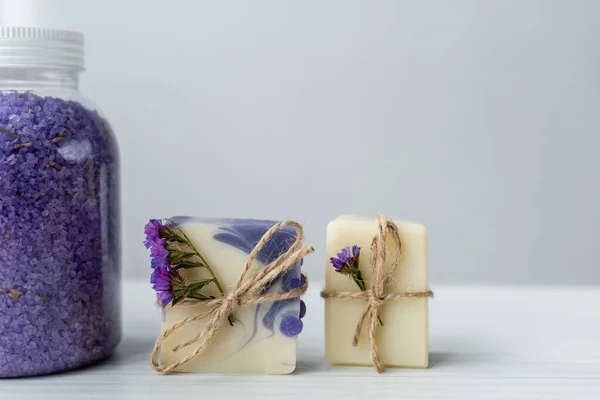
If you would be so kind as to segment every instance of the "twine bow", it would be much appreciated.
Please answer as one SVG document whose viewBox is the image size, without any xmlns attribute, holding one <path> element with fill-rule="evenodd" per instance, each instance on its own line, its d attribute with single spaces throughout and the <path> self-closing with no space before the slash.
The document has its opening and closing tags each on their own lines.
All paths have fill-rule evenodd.
<svg viewBox="0 0 600 400">
<path fill-rule="evenodd" d="M 378 213 L 377 218 L 377 233 L 371 244 L 371 256 L 372 278 L 366 290 L 358 292 L 333 292 L 321 291 L 321 298 L 360 299 L 367 299 L 367 305 L 357 324 L 352 342 L 353 346 L 357 347 L 364 324 L 368 323 L 368 332 L 371 357 L 376 370 L 379 374 L 384 371 L 384 366 L 380 358 L 377 344 L 375 338 L 375 331 L 384 303 L 389 300 L 424 298 L 433 297 L 433 292 L 429 290 L 420 292 L 413 292 L 385 293 L 385 285 L 391 281 L 394 274 L 399 267 L 401 250 L 401 242 L 397 226 L 392 220 Z M 390 266 L 386 266 L 387 258 L 385 243 L 388 231 L 391 235 L 397 250 L 396 255 Z"/>
<path fill-rule="evenodd" d="M 151 366 L 160 373 L 166 374 L 185 364 L 203 353 L 209 345 L 213 342 L 220 327 L 225 324 L 230 315 L 245 306 L 300 297 L 306 292 L 308 285 L 305 281 L 301 287 L 279 294 L 265 294 L 261 293 L 266 286 L 281 274 L 292 267 L 301 259 L 315 250 L 311 247 L 301 247 L 304 236 L 302 226 L 294 221 L 283 221 L 270 228 L 263 236 L 252 251 L 238 280 L 231 291 L 225 296 L 210 300 L 188 300 L 177 305 L 177 307 L 181 306 L 202 304 L 207 308 L 204 312 L 176 323 L 165 330 L 158 338 L 153 349 L 151 359 Z M 172 348 L 172 351 L 176 352 L 193 344 L 197 344 L 196 348 L 187 356 L 183 359 L 170 365 L 162 365 L 159 359 L 159 354 L 163 341 L 178 329 L 188 324 L 204 318 L 210 318 L 195 337 Z M 284 226 L 291 226 L 296 228 L 297 234 L 294 242 L 285 253 L 263 268 L 248 276 L 249 269 L 261 250 L 273 235 Z"/>
</svg>

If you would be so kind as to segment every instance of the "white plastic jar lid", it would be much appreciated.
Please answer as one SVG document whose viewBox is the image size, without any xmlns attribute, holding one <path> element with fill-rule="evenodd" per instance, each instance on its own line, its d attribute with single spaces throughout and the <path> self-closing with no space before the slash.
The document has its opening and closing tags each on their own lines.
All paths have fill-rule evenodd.
<svg viewBox="0 0 600 400">
<path fill-rule="evenodd" d="M 0 67 L 21 68 L 47 67 L 78 70 L 84 70 L 84 34 L 77 32 L 53 29 L 15 26 L 0 26 Z"/>
</svg>

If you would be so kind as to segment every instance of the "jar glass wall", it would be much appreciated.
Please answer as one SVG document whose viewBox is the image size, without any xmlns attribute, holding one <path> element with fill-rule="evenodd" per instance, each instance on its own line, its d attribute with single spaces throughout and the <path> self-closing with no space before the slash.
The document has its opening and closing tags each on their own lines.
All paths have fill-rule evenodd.
<svg viewBox="0 0 600 400">
<path fill-rule="evenodd" d="M 0 54 L 0 377 L 26 376 L 57 372 L 86 365 L 110 355 L 119 342 L 121 334 L 120 307 L 120 237 L 119 164 L 116 140 L 108 123 L 93 104 L 78 91 L 78 77 L 80 68 L 76 65 L 7 65 Z"/>
</svg>

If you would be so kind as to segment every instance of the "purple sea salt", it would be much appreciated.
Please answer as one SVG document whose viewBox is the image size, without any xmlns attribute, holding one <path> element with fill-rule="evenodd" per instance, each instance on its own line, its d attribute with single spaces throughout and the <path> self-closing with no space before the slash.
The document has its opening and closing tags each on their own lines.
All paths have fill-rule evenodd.
<svg viewBox="0 0 600 400">
<path fill-rule="evenodd" d="M 62 371 L 91 363 L 109 355 L 120 341 L 120 251 L 118 185 L 118 152 L 110 127 L 97 113 L 86 109 L 80 103 L 26 93 L 0 93 L 0 377 L 36 375 Z"/>
</svg>

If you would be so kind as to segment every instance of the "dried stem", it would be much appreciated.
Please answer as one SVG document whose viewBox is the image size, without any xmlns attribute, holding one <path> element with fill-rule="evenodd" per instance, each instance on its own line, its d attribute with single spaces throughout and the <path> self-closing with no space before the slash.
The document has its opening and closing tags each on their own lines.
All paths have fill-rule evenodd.
<svg viewBox="0 0 600 400">
<path fill-rule="evenodd" d="M 62 135 L 58 135 L 49 141 L 53 144 L 64 141 L 65 140 L 65 136 L 61 134 Z"/>
<path fill-rule="evenodd" d="M 7 129 L 3 127 L 0 127 L 0 132 L 2 132 L 12 137 L 12 138 L 19 139 L 20 137 L 19 135 L 15 133 L 10 131 Z"/>
<path fill-rule="evenodd" d="M 171 223 L 181 234 L 184 239 L 186 240 L 187 244 L 195 254 L 202 262 L 203 266 L 205 267 L 211 276 L 214 283 L 217 288 L 222 296 L 225 296 L 225 292 L 223 288 L 220 284 L 216 276 L 205 259 L 196 248 L 193 244 L 189 238 L 181 228 L 173 221 L 167 218 L 167 221 Z M 233 318 L 229 315 L 228 319 L 231 326 L 233 326 Z"/>
<path fill-rule="evenodd" d="M 64 166 L 60 164 L 55 162 L 56 161 L 50 161 L 44 166 L 47 168 L 53 167 L 54 168 L 58 170 L 62 168 Z"/>
</svg>

